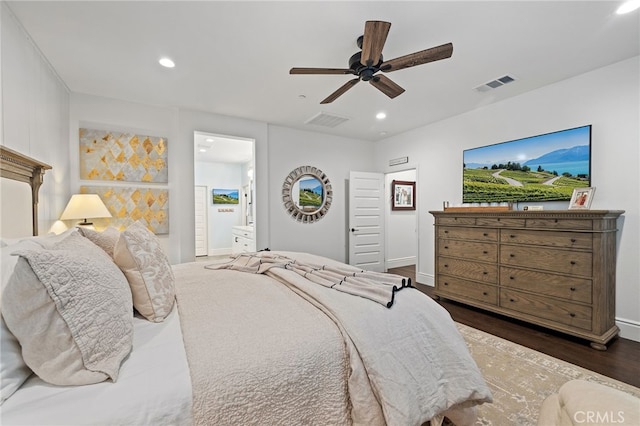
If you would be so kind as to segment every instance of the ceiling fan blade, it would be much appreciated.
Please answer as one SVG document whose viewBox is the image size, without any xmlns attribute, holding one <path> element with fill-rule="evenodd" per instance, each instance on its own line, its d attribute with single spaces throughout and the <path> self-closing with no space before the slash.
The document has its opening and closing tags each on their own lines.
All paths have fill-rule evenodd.
<svg viewBox="0 0 640 426">
<path fill-rule="evenodd" d="M 392 99 L 403 93 L 405 90 L 400 86 L 387 77 L 383 75 L 376 75 L 369 81 L 371 84 Z"/>
<path fill-rule="evenodd" d="M 362 45 L 361 64 L 367 66 L 372 66 L 378 64 L 391 24 L 392 23 L 381 21 L 366 21 Z"/>
<path fill-rule="evenodd" d="M 443 45 L 410 54 L 387 61 L 383 62 L 380 67 L 380 70 L 384 72 L 390 72 L 398 70 L 448 58 L 452 56 L 453 50 L 453 46 L 451 42 Z"/>
<path fill-rule="evenodd" d="M 353 74 L 353 71 L 350 69 L 323 68 L 291 68 L 289 72 L 291 74 Z"/>
<path fill-rule="evenodd" d="M 351 88 L 361 80 L 358 78 L 356 78 L 349 81 L 342 86 L 322 101 L 319 103 L 324 104 L 330 103 L 332 102 Z"/>
</svg>

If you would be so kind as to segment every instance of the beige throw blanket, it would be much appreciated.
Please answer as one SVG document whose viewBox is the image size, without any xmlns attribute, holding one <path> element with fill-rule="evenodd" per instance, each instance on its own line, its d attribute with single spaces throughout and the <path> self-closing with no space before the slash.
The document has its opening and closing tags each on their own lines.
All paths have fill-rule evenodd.
<svg viewBox="0 0 640 426">
<path fill-rule="evenodd" d="M 446 414 L 459 426 L 475 423 L 475 405 L 491 401 L 490 392 L 449 314 L 432 300 L 411 287 L 396 293 L 392 308 L 310 281 L 293 270 L 277 267 L 269 268 L 270 275 L 241 273 L 231 270 L 208 270 L 199 265 L 200 271 L 176 268 L 177 298 L 194 391 L 194 416 L 197 424 L 299 424 L 418 425 Z M 345 265 L 325 258 L 305 254 L 282 252 L 274 254 L 285 256 L 303 264 L 320 264 L 340 268 Z"/>
<path fill-rule="evenodd" d="M 363 270 L 346 264 L 334 265 L 307 261 L 303 262 L 274 252 L 259 252 L 238 255 L 227 262 L 209 265 L 205 268 L 212 269 L 227 269 L 250 273 L 265 274 L 277 278 L 271 269 L 276 268 L 283 268 L 294 272 L 311 282 L 346 293 L 372 300 L 389 308 L 393 305 L 396 292 L 407 287 L 411 287 L 411 279 L 400 276 Z"/>
</svg>

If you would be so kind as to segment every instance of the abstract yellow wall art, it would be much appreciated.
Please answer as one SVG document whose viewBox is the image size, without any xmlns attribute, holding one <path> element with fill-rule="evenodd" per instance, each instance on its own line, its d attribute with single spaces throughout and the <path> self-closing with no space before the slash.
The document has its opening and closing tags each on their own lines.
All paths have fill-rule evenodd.
<svg viewBox="0 0 640 426">
<path fill-rule="evenodd" d="M 113 218 L 93 219 L 97 230 L 112 226 L 122 231 L 135 221 L 142 220 L 146 225 L 148 229 L 156 234 L 169 234 L 169 214 L 168 189 L 129 186 L 124 187 L 90 186 L 80 186 L 80 193 L 99 194 Z"/>
<path fill-rule="evenodd" d="M 168 183 L 168 162 L 167 139 L 163 137 L 140 135 L 129 132 L 110 131 L 85 128 L 79 128 L 80 168 L 80 180 L 120 181 L 154 183 Z"/>
</svg>

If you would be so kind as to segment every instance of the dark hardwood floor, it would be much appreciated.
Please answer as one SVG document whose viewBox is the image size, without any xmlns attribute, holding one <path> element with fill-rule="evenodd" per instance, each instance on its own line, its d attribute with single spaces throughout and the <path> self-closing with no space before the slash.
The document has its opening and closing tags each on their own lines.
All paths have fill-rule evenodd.
<svg viewBox="0 0 640 426">
<path fill-rule="evenodd" d="M 436 301 L 450 313 L 454 321 L 464 324 L 571 363 L 640 388 L 640 343 L 631 340 L 618 337 L 610 342 L 606 351 L 600 351 L 591 348 L 588 341 L 557 332 L 452 301 L 440 299 Z M 390 273 L 411 277 L 413 283 L 415 283 L 415 265 L 397 268 L 389 269 Z M 416 288 L 433 298 L 433 287 L 415 284 Z"/>
</svg>

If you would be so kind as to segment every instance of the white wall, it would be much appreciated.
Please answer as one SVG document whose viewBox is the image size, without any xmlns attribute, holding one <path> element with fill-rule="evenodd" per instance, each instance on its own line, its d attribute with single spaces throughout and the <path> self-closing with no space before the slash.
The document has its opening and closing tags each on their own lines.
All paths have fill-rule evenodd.
<svg viewBox="0 0 640 426">
<path fill-rule="evenodd" d="M 271 206 L 271 250 L 281 250 L 310 252 L 345 262 L 348 254 L 347 240 L 348 214 L 347 182 L 349 178 L 349 171 L 373 171 L 373 151 L 371 142 L 291 129 L 277 126 L 269 126 L 269 168 L 271 175 L 269 190 Z M 305 224 L 298 222 L 289 216 L 284 207 L 281 198 L 282 186 L 288 174 L 298 167 L 306 165 L 313 166 L 324 172 L 331 182 L 333 193 L 333 200 L 327 215 L 314 224 Z"/>
<path fill-rule="evenodd" d="M 388 171 L 388 159 L 405 156 L 418 162 L 420 173 L 417 192 L 420 199 L 419 224 L 419 260 L 418 282 L 433 284 L 434 262 L 434 242 L 433 219 L 428 210 L 441 210 L 444 199 L 461 204 L 462 172 L 462 151 L 466 149 L 592 123 L 592 183 L 597 189 L 591 209 L 626 210 L 625 216 L 618 221 L 618 240 L 616 318 L 624 337 L 640 340 L 640 263 L 637 258 L 640 251 L 640 175 L 638 164 L 640 159 L 640 131 L 639 127 L 640 107 L 639 58 L 635 57 L 546 87 L 393 137 L 376 143 L 375 160 L 379 169 Z"/>
<path fill-rule="evenodd" d="M 243 165 L 239 164 L 208 162 L 196 162 L 195 171 L 195 185 L 202 185 L 207 187 L 208 237 L 208 250 L 210 255 L 231 254 L 232 236 L 232 226 L 242 225 L 242 212 L 241 205 L 228 205 L 212 204 L 211 189 L 237 189 L 240 196 L 242 189 L 242 177 Z"/>
<path fill-rule="evenodd" d="M 417 210 L 391 210 L 392 204 L 392 197 L 391 188 L 393 180 L 416 182 L 416 169 L 411 169 L 385 174 L 385 203 L 386 219 L 385 228 L 386 232 L 385 237 L 385 255 L 387 268 L 391 268 L 416 264 L 417 260 Z"/>
<path fill-rule="evenodd" d="M 373 169 L 373 150 L 370 142 L 284 128 L 244 119 L 202 112 L 157 107 L 83 94 L 73 93 L 71 97 L 70 134 L 68 145 L 73 152 L 70 170 L 72 189 L 77 190 L 80 184 L 78 177 L 78 129 L 84 125 L 104 129 L 114 129 L 166 136 L 169 155 L 169 198 L 170 234 L 159 237 L 172 263 L 186 262 L 195 259 L 195 222 L 193 209 L 183 206 L 194 206 L 194 160 L 193 131 L 231 135 L 255 140 L 255 156 L 254 175 L 256 216 L 255 221 L 257 249 L 265 248 L 314 252 L 342 261 L 346 260 L 346 182 L 350 170 L 369 171 Z M 307 164 L 312 165 L 326 172 L 333 185 L 334 199 L 329 214 L 318 223 L 311 225 L 303 225 L 294 221 L 286 214 L 281 201 L 281 187 L 287 174 L 295 168 Z"/>
<path fill-rule="evenodd" d="M 70 196 L 69 177 L 69 153 L 66 142 L 68 136 L 69 92 L 55 72 L 28 39 L 22 28 L 4 2 L 0 2 L 0 36 L 2 49 L 0 65 L 1 79 L 1 143 L 9 148 L 51 165 L 53 169 L 46 172 L 39 199 L 39 233 L 45 234 L 61 214 Z"/>
</svg>

